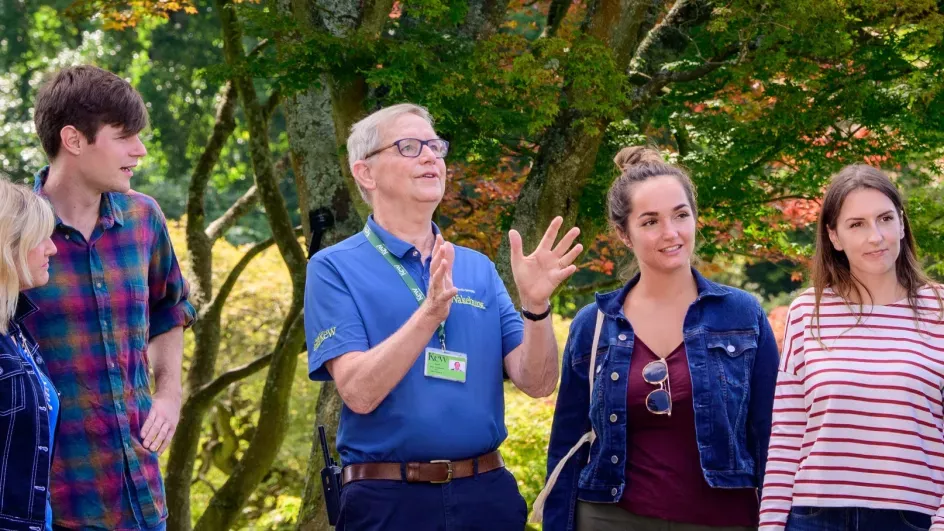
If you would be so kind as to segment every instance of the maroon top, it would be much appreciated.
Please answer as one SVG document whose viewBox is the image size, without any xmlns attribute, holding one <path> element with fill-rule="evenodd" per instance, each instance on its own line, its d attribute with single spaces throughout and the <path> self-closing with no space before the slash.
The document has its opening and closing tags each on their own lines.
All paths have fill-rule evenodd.
<svg viewBox="0 0 944 531">
<path fill-rule="evenodd" d="M 756 527 L 758 523 L 758 501 L 755 489 L 733 489 L 711 488 L 704 479 L 697 445 L 690 373 L 684 344 L 680 345 L 666 358 L 672 402 L 672 415 L 657 415 L 648 411 L 645 401 L 648 394 L 659 386 L 646 383 L 642 376 L 642 369 L 650 362 L 659 358 L 636 336 L 629 371 L 627 399 L 627 415 L 628 419 L 627 442 L 626 488 L 617 505 L 636 515 L 678 522 L 711 526 L 745 526 Z"/>
</svg>

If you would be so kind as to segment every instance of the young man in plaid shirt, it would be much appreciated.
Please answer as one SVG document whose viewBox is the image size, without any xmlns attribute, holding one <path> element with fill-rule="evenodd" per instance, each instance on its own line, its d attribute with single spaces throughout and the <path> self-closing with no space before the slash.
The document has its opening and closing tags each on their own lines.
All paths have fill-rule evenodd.
<svg viewBox="0 0 944 531">
<path fill-rule="evenodd" d="M 188 290 L 171 244 L 163 214 L 154 199 L 130 190 L 134 168 L 147 151 L 137 134 L 148 125 L 147 111 L 141 96 L 125 80 L 93 66 L 76 66 L 60 71 L 40 89 L 35 108 L 35 127 L 51 164 L 36 174 L 35 190 L 51 202 L 57 215 L 53 239 L 59 254 L 50 264 L 50 283 L 28 293 L 40 310 L 25 322 L 40 344 L 52 379 L 61 393 L 61 412 L 50 484 L 55 529 L 163 530 L 167 513 L 158 456 L 168 446 L 176 428 L 181 402 L 181 369 L 184 328 L 192 324 L 196 312 L 187 300 Z M 152 394 L 150 369 L 155 379 Z"/>
</svg>

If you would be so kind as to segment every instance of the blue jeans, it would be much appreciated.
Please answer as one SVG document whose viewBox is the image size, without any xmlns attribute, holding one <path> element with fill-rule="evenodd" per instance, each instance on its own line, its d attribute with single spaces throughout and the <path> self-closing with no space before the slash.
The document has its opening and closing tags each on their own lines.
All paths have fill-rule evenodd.
<svg viewBox="0 0 944 531">
<path fill-rule="evenodd" d="M 931 515 L 916 512 L 888 509 L 801 507 L 791 507 L 785 531 L 927 531 L 931 524 Z"/>
<path fill-rule="evenodd" d="M 336 531 L 522 531 L 526 525 L 527 505 L 519 492 L 513 476 L 505 467 L 471 477 L 454 480 L 446 484 L 412 483 L 384 480 L 365 480 L 349 483 L 342 488 L 340 501 L 341 505 Z"/>
</svg>

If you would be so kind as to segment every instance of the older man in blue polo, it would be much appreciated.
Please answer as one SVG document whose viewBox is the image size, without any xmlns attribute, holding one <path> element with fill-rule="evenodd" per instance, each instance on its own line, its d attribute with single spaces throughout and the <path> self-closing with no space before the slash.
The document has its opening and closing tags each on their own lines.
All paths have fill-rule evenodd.
<svg viewBox="0 0 944 531">
<path fill-rule="evenodd" d="M 351 171 L 372 212 L 361 232 L 316 254 L 308 265 L 305 310 L 311 379 L 335 381 L 344 403 L 337 440 L 343 468 L 339 531 L 520 530 L 525 527 L 527 507 L 498 450 L 507 433 L 504 423 L 503 370 L 517 387 L 534 398 L 550 395 L 559 380 L 558 348 L 551 324 L 549 298 L 557 286 L 577 270 L 573 263 L 583 246 L 573 244 L 580 231 L 572 227 L 555 246 L 562 219 L 554 219 L 533 254 L 524 255 L 520 234 L 510 231 L 512 269 L 521 307 L 516 309 L 493 263 L 484 254 L 446 242 L 431 217 L 442 199 L 447 177 L 445 162 L 450 144 L 436 135 L 431 117 L 423 107 L 403 103 L 376 111 L 353 126 L 347 142 Z"/>
</svg>

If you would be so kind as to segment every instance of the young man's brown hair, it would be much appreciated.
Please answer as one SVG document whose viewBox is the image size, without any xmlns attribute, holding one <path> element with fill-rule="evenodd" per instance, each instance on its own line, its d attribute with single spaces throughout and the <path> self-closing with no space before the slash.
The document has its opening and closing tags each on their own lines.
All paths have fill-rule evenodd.
<svg viewBox="0 0 944 531">
<path fill-rule="evenodd" d="M 126 81 L 106 70 L 90 65 L 82 65 L 65 68 L 56 73 L 41 87 L 36 100 L 34 122 L 44 150 L 50 160 L 55 159 L 61 146 L 60 133 L 63 127 L 71 125 L 84 135 L 89 143 L 94 143 L 98 132 L 104 124 L 120 127 L 129 135 L 136 134 L 148 126 L 147 109 L 140 94 Z"/>
</svg>

